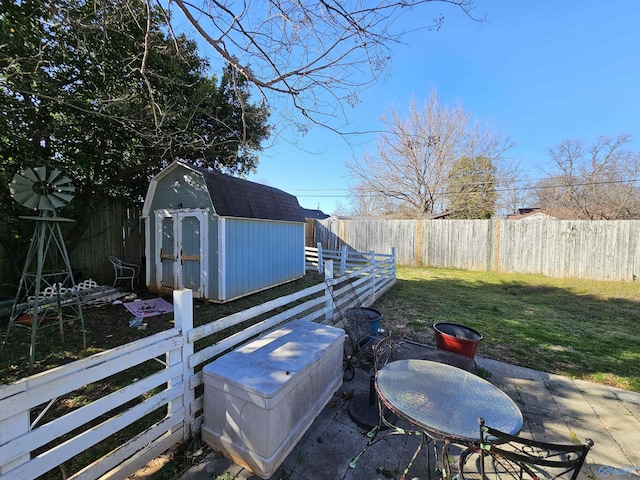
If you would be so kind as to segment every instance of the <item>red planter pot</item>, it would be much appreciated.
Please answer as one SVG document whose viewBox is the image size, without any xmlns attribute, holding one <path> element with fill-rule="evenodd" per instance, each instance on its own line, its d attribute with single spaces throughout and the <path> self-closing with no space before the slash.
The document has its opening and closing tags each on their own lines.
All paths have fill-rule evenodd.
<svg viewBox="0 0 640 480">
<path fill-rule="evenodd" d="M 438 349 L 446 350 L 466 356 L 472 359 L 474 359 L 477 348 L 483 337 L 479 332 L 471 328 L 452 323 L 437 322 L 433 326 L 436 338 L 436 345 Z"/>
</svg>

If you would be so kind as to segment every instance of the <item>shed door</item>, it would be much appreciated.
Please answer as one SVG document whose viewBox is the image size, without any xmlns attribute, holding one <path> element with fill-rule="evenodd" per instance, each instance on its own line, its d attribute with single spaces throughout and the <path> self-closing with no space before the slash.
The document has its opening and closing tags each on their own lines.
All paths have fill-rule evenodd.
<svg viewBox="0 0 640 480">
<path fill-rule="evenodd" d="M 171 289 L 190 288 L 195 298 L 206 297 L 207 291 L 204 272 L 206 264 L 206 210 L 163 210 L 156 212 L 157 233 L 160 237 L 156 242 L 160 249 L 156 258 L 157 278 L 158 283 L 162 288 Z"/>
<path fill-rule="evenodd" d="M 159 260 L 160 265 L 157 268 L 158 284 L 169 289 L 173 289 L 175 284 L 174 277 L 175 250 L 174 229 L 174 219 L 170 216 L 162 216 L 161 214 L 158 224 L 160 228 L 161 241 L 156 244 L 160 245 Z"/>
</svg>

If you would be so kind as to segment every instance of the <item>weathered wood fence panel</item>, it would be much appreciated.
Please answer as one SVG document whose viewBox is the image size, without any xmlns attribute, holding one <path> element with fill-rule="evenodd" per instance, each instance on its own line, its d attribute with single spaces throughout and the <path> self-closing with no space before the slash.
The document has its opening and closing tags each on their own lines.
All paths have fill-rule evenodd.
<svg viewBox="0 0 640 480">
<path fill-rule="evenodd" d="M 503 221 L 499 224 L 498 270 L 507 272 L 538 273 L 553 277 L 601 279 L 599 280 L 631 281 L 640 275 L 640 221 L 548 221 L 527 222 Z"/>
<path fill-rule="evenodd" d="M 107 257 L 112 255 L 120 258 L 126 262 L 134 263 L 140 265 L 144 268 L 144 228 L 141 216 L 141 206 L 129 206 L 117 200 L 111 200 L 98 206 L 91 219 L 89 227 L 74 250 L 69 252 L 70 262 L 73 269 L 79 271 L 85 279 L 91 278 L 101 284 L 112 284 L 114 277 L 113 267 Z M 144 286 L 144 278 L 139 278 L 139 283 Z"/>
<path fill-rule="evenodd" d="M 380 252 L 391 252 L 391 247 L 395 247 L 397 259 L 403 259 L 401 264 L 414 264 L 416 260 L 416 253 L 421 250 L 416 242 L 420 241 L 419 228 L 422 223 L 410 220 L 383 220 L 371 218 L 362 218 L 345 220 L 332 217 L 325 220 L 315 220 L 315 242 L 306 246 L 316 246 L 319 242 L 325 249 L 339 251 L 345 246 L 352 250 L 363 252 L 371 251 Z"/>
<path fill-rule="evenodd" d="M 114 270 L 108 259 L 110 255 L 116 256 L 127 262 L 135 263 L 144 267 L 144 227 L 141 217 L 141 205 L 128 205 L 117 199 L 112 199 L 99 205 L 94 211 L 90 221 L 89 227 L 73 250 L 69 252 L 70 263 L 78 281 L 91 278 L 100 284 L 111 284 L 114 279 Z M 15 293 L 19 280 L 8 266 L 9 262 L 5 252 L 0 247 L 0 294 L 12 297 Z M 144 271 L 138 280 L 140 285 L 145 285 Z"/>
<path fill-rule="evenodd" d="M 398 264 L 457 268 L 484 271 L 499 271 L 515 273 L 531 273 L 562 278 L 585 278 L 602 280 L 631 281 L 640 277 L 640 220 L 599 221 L 543 220 L 528 221 L 500 220 L 426 220 L 344 219 L 330 218 L 325 220 L 316 220 L 314 240 L 325 248 L 340 250 L 343 246 L 360 251 L 390 251 L 394 246 Z"/>
<path fill-rule="evenodd" d="M 490 243 L 491 239 L 490 230 L 491 225 L 489 221 L 461 220 L 442 220 L 438 221 L 421 221 L 423 234 L 422 245 L 423 251 L 421 255 L 423 264 L 432 266 L 441 267 L 455 266 L 457 268 L 472 270 L 487 270 L 491 259 Z"/>
</svg>

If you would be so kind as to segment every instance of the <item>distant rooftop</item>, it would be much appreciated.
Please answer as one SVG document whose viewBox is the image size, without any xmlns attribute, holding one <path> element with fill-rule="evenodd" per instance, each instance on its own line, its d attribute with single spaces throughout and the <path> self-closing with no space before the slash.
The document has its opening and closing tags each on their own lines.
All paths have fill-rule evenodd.
<svg viewBox="0 0 640 480">
<path fill-rule="evenodd" d="M 316 219 L 321 220 L 325 219 L 329 217 L 330 216 L 326 214 L 319 209 L 308 209 L 300 207 L 303 213 L 303 216 L 308 219 Z"/>
</svg>

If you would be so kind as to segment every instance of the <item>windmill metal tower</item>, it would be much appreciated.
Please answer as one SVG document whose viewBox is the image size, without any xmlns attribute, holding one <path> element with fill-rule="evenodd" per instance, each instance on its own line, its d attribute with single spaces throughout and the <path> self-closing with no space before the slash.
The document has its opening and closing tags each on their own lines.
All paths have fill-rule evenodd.
<svg viewBox="0 0 640 480">
<path fill-rule="evenodd" d="M 34 365 L 37 330 L 44 321 L 54 319 L 58 322 L 61 341 L 64 341 L 63 308 L 66 314 L 65 321 L 80 320 L 83 338 L 83 348 L 86 348 L 86 337 L 81 305 L 60 226 L 63 222 L 70 222 L 74 220 L 56 216 L 56 209 L 61 208 L 72 200 L 74 189 L 70 179 L 57 170 L 53 170 L 47 173 L 47 168 L 43 166 L 27 169 L 15 175 L 9 187 L 12 198 L 20 204 L 38 212 L 38 216 L 21 216 L 20 218 L 35 222 L 35 228 L 30 244 L 4 341 L 6 344 L 12 327 L 16 324 L 31 327 L 31 339 L 29 369 Z"/>
</svg>

